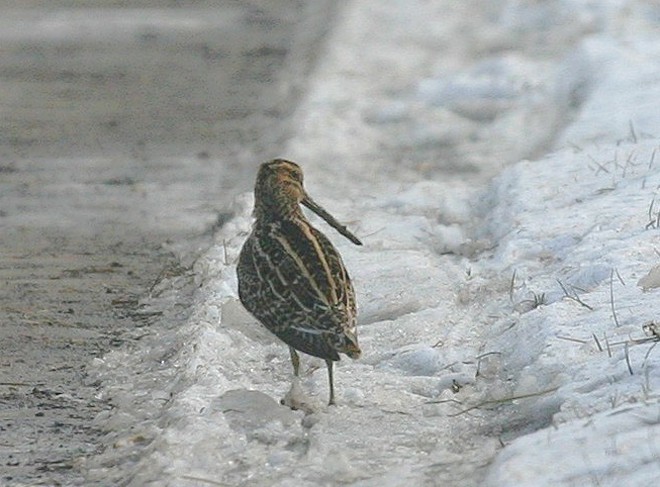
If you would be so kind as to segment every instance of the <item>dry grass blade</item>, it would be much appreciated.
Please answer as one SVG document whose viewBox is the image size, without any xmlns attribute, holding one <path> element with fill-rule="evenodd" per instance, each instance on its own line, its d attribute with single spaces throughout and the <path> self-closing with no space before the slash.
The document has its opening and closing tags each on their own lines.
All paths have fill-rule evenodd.
<svg viewBox="0 0 660 487">
<path fill-rule="evenodd" d="M 511 278 L 509 292 L 509 298 L 512 303 L 513 301 L 513 297 L 516 274 L 516 272 L 518 271 L 514 270 Z"/>
<path fill-rule="evenodd" d="M 634 373 L 631 365 L 629 353 L 629 344 L 626 342 L 624 346 L 624 351 L 626 362 L 630 375 L 634 375 Z"/>
<path fill-rule="evenodd" d="M 620 326 L 616 312 L 614 301 L 613 282 L 614 275 L 615 271 L 615 269 L 611 269 L 610 284 L 610 302 L 613 320 L 614 320 L 616 327 Z"/>
<path fill-rule="evenodd" d="M 583 301 L 581 299 L 577 293 L 575 292 L 575 288 L 573 288 L 573 294 L 569 293 L 569 292 L 565 285 L 559 280 L 557 280 L 557 281 L 560 286 L 566 297 L 578 303 L 584 307 L 592 311 L 595 309 Z"/>
<path fill-rule="evenodd" d="M 193 481 L 215 486 L 219 486 L 223 487 L 227 485 L 216 481 L 199 477 L 186 475 L 184 475 L 180 477 L 181 479 Z"/>
<path fill-rule="evenodd" d="M 562 340 L 578 343 L 583 344 L 587 343 L 587 341 L 585 340 L 575 338 L 566 336 L 558 335 L 557 334 L 556 338 Z"/>
<path fill-rule="evenodd" d="M 445 399 L 441 400 L 438 400 L 426 401 L 425 404 L 443 404 L 452 403 L 460 405 L 464 404 L 463 403 L 455 399 Z"/>
<path fill-rule="evenodd" d="M 644 362 L 645 365 L 652 351 L 657 345 L 659 343 L 660 343 L 659 341 L 656 341 L 649 349 L 645 355 Z"/>
<path fill-rule="evenodd" d="M 595 158 L 590 155 L 589 154 L 589 159 L 595 164 L 596 164 L 598 168 L 596 172 L 595 171 L 595 175 L 598 175 L 601 170 L 607 173 L 609 173 L 609 170 L 604 166 L 598 162 Z"/>
<path fill-rule="evenodd" d="M 627 157 L 625 165 L 623 167 L 622 173 L 622 177 L 625 178 L 627 174 L 628 167 L 634 167 L 636 166 L 635 162 L 636 158 L 635 150 L 631 151 L 628 157 Z"/>
<path fill-rule="evenodd" d="M 592 333 L 592 335 L 600 352 L 604 351 L 595 333 Z"/>
<path fill-rule="evenodd" d="M 649 161 L 648 167 L 649 171 L 652 167 L 653 166 L 656 154 L 657 148 L 653 148 L 655 149 L 653 150 Z"/>
<path fill-rule="evenodd" d="M 488 356 L 495 355 L 502 355 L 502 352 L 495 351 L 491 352 L 487 352 L 474 357 L 479 361 Z"/>
<path fill-rule="evenodd" d="M 477 363 L 477 369 L 475 373 L 475 377 L 479 377 L 480 373 L 481 363 L 483 359 L 489 356 L 496 355 L 500 356 L 503 353 L 495 351 L 493 352 L 487 352 L 480 355 L 476 357 Z"/>
<path fill-rule="evenodd" d="M 646 231 L 651 228 L 655 229 L 659 227 L 658 223 L 660 220 L 660 210 L 654 216 L 655 195 L 651 201 L 649 206 L 648 213 L 648 217 L 649 221 L 645 227 Z"/>
<path fill-rule="evenodd" d="M 653 219 L 653 209 L 655 200 L 655 196 L 654 196 L 651 201 L 650 206 L 649 204 L 648 214 L 649 220 L 652 221 Z"/>
<path fill-rule="evenodd" d="M 616 275 L 620 283 L 625 287 L 626 285 L 619 272 L 618 273 L 618 269 L 614 268 L 615 275 Z"/>
<path fill-rule="evenodd" d="M 516 400 L 532 398 L 537 397 L 557 391 L 559 387 L 549 389 L 533 393 L 525 394 L 501 399 L 491 400 L 485 401 L 476 405 L 470 407 L 453 414 L 447 415 L 450 417 L 454 417 L 459 416 L 474 410 L 479 409 L 485 406 L 497 405 L 504 404 L 512 402 Z"/>
<path fill-rule="evenodd" d="M 629 120 L 629 128 L 632 141 L 632 142 L 636 144 L 638 142 L 638 138 L 632 120 Z"/>
</svg>

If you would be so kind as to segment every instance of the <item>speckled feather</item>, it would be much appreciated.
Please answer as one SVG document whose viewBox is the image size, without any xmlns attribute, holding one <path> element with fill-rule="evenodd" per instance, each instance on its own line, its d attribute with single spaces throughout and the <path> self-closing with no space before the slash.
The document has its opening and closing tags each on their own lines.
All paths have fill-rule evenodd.
<svg viewBox="0 0 660 487">
<path fill-rule="evenodd" d="M 306 239 L 299 238 L 305 231 L 300 228 L 301 222 L 285 221 L 266 225 L 263 229 L 258 226 L 253 233 L 254 238 L 247 240 L 239 262 L 239 296 L 244 305 L 262 324 L 286 343 L 304 353 L 326 359 L 339 360 L 338 352 L 346 351 L 346 341 L 356 341 L 350 330 L 355 328 L 356 318 L 356 308 L 350 279 L 341 259 L 325 236 L 309 226 L 307 230 L 323 243 L 318 254 L 319 247 L 315 247 Z M 323 263 L 327 264 L 328 274 Z"/>
</svg>

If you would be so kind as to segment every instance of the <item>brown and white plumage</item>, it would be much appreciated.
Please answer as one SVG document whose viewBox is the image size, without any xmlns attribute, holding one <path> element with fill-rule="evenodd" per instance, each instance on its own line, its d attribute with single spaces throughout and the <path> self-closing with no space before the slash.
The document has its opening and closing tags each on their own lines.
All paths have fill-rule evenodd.
<svg viewBox="0 0 660 487">
<path fill-rule="evenodd" d="M 327 360 L 330 390 L 330 404 L 334 404 L 333 361 L 340 360 L 339 353 L 343 353 L 352 358 L 359 358 L 361 351 L 358 344 L 356 326 L 357 320 L 355 294 L 349 275 L 339 254 L 327 237 L 309 223 L 302 211 L 300 203 L 308 207 L 355 244 L 362 245 L 359 240 L 309 197 L 304 189 L 302 171 L 297 164 L 280 158 L 260 165 L 255 188 L 254 226 L 240 253 L 237 269 L 240 301 L 265 327 L 289 345 L 295 376 L 299 371 L 299 360 L 296 350 Z"/>
</svg>

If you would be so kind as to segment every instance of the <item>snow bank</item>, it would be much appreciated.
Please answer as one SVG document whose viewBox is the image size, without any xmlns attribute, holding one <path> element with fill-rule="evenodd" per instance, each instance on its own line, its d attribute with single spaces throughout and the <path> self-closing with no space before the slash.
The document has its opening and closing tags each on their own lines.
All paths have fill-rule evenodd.
<svg viewBox="0 0 660 487">
<path fill-rule="evenodd" d="M 494 323 L 488 342 L 489 350 L 497 350 L 501 359 L 499 377 L 510 389 L 503 397 L 522 398 L 511 405 L 517 417 L 497 422 L 500 436 L 505 440 L 543 427 L 543 431 L 512 442 L 497 459 L 488 477 L 488 485 L 581 485 L 597 481 L 599 485 L 639 485 L 632 480 L 658 478 L 656 440 L 659 416 L 660 357 L 653 348 L 658 340 L 649 324 L 658 322 L 657 292 L 643 289 L 637 282 L 651 271 L 657 261 L 657 229 L 649 226 L 648 209 L 660 186 L 660 172 L 654 165 L 653 155 L 658 148 L 658 139 L 641 142 L 559 151 L 540 161 L 520 163 L 505 171 L 495 182 L 497 204 L 489 220 L 499 224 L 491 229 L 499 243 L 486 268 L 510 276 L 511 307 L 516 311 Z M 557 461 L 569 451 L 577 453 L 568 461 Z M 646 434 L 648 441 L 631 446 Z"/>
</svg>

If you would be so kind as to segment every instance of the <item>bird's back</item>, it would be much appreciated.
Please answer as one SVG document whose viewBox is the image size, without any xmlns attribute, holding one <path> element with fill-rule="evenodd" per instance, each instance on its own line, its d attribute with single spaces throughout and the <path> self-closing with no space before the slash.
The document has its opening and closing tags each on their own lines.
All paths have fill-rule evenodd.
<svg viewBox="0 0 660 487">
<path fill-rule="evenodd" d="M 303 219 L 284 219 L 277 221 L 256 223 L 240 254 L 238 266 L 239 296 L 243 304 L 262 324 L 286 343 L 299 351 L 325 359 L 339 360 L 339 351 L 356 359 L 360 354 L 356 332 L 356 305 L 354 291 L 349 275 L 339 254 L 327 237 Z"/>
</svg>

